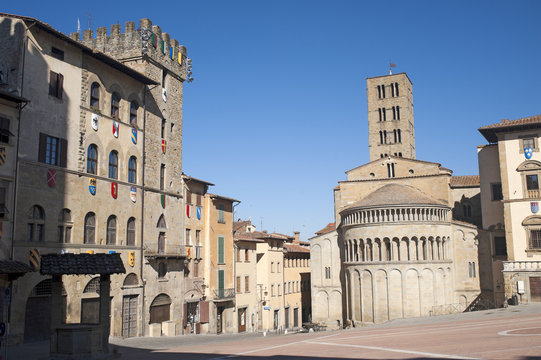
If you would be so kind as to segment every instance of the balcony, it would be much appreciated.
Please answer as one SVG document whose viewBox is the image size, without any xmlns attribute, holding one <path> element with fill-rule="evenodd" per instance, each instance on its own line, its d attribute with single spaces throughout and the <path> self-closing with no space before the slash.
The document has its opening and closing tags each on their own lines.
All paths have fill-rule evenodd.
<svg viewBox="0 0 541 360">
<path fill-rule="evenodd" d="M 527 190 L 528 196 L 528 198 L 538 198 L 540 197 L 540 193 L 539 189 L 535 189 L 531 190 Z"/>
<path fill-rule="evenodd" d="M 231 300 L 235 298 L 235 291 L 232 287 L 227 289 L 213 289 L 214 301 L 227 301 Z"/>
<path fill-rule="evenodd" d="M 157 244 L 153 244 L 149 246 L 149 247 L 145 249 L 144 253 L 146 258 L 151 259 L 182 259 L 187 257 L 187 251 L 185 245 L 173 245 Z"/>
</svg>

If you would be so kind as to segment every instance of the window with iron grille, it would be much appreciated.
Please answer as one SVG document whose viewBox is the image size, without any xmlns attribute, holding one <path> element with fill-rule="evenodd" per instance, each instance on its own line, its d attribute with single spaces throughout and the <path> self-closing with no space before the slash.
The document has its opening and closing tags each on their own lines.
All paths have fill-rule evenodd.
<svg viewBox="0 0 541 360">
<path fill-rule="evenodd" d="M 128 182 L 131 183 L 135 184 L 137 181 L 137 160 L 135 156 L 131 156 L 129 159 L 128 166 Z"/>
<path fill-rule="evenodd" d="M 84 225 L 85 229 L 84 236 L 84 243 L 87 244 L 95 244 L 95 214 L 91 212 L 89 212 L 85 217 L 85 221 Z"/>
<path fill-rule="evenodd" d="M 541 249 L 541 230 L 537 229 L 535 230 L 530 230 L 530 249 Z"/>
<path fill-rule="evenodd" d="M 71 243 L 71 232 L 73 224 L 71 217 L 71 211 L 68 209 L 62 209 L 59 215 L 58 224 L 58 237 L 59 243 Z"/>
<path fill-rule="evenodd" d="M 91 107 L 97 109 L 95 110 L 99 110 L 100 90 L 100 86 L 98 83 L 94 82 L 91 86 L 90 101 L 90 105 Z"/>
<path fill-rule="evenodd" d="M 107 231 L 106 242 L 108 245 L 112 245 L 116 244 L 116 222 L 117 224 L 116 216 L 112 215 L 108 218 L 107 223 Z"/>
<path fill-rule="evenodd" d="M 132 101 L 130 104 L 130 124 L 133 125 L 137 125 L 137 115 L 138 107 L 139 107 L 136 101 Z"/>
<path fill-rule="evenodd" d="M 135 244 L 135 218 L 132 217 L 128 219 L 127 226 L 127 240 L 126 245 L 130 246 L 134 246 Z"/>
<path fill-rule="evenodd" d="M 114 151 L 114 150 L 110 152 L 109 161 L 109 178 L 113 179 L 117 179 L 118 177 L 118 155 L 117 151 Z"/>
</svg>

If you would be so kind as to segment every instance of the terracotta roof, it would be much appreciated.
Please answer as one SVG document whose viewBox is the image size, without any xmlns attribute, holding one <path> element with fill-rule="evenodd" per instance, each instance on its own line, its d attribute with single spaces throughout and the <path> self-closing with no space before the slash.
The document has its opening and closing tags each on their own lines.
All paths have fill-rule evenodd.
<svg viewBox="0 0 541 360">
<path fill-rule="evenodd" d="M 503 119 L 501 122 L 481 127 L 477 130 L 490 142 L 493 143 L 499 141 L 496 134 L 502 132 L 518 130 L 524 130 L 528 129 L 541 128 L 541 115 L 532 116 L 513 120 Z"/>
<path fill-rule="evenodd" d="M 465 225 L 470 227 L 477 228 L 477 225 L 463 221 L 458 220 L 454 219 L 452 219 L 452 223 L 458 224 L 461 225 Z"/>
<path fill-rule="evenodd" d="M 199 179 L 189 176 L 183 173 L 182 176 L 185 179 L 189 181 L 193 181 L 201 183 L 207 185 L 212 186 L 216 185 L 215 184 Z"/>
<path fill-rule="evenodd" d="M 310 253 L 310 249 L 307 247 L 296 244 L 285 244 L 284 247 L 287 253 Z"/>
<path fill-rule="evenodd" d="M 346 209 L 361 207 L 370 207 L 390 205 L 444 205 L 446 204 L 432 198 L 418 189 L 409 185 L 387 184 L 371 193 L 364 198 L 347 206 Z"/>
<path fill-rule="evenodd" d="M 334 222 L 326 225 L 326 227 L 316 232 L 316 235 L 320 235 L 325 234 L 331 232 L 335 230 L 335 224 Z"/>
<path fill-rule="evenodd" d="M 23 274 L 25 273 L 34 271 L 31 267 L 19 261 L 11 260 L 0 260 L 0 274 Z"/>
<path fill-rule="evenodd" d="M 209 193 L 208 194 L 211 198 L 212 199 L 220 199 L 233 202 L 237 202 L 240 203 L 241 201 L 236 199 L 223 196 Z"/>
<path fill-rule="evenodd" d="M 69 253 L 67 254 L 45 254 L 41 256 L 41 269 L 40 271 L 42 275 L 68 275 L 107 274 L 111 274 L 126 273 L 125 269 L 119 253 L 107 254 L 88 254 L 84 253 L 80 254 L 75 254 Z"/>
<path fill-rule="evenodd" d="M 152 85 L 157 85 L 158 83 L 148 77 L 98 50 L 86 46 L 79 42 L 72 39 L 68 36 L 55 29 L 50 25 L 31 17 L 9 14 L 0 12 L 0 16 L 20 19 L 26 22 L 32 22 L 39 26 L 42 29 L 70 44 L 79 48 L 85 53 L 103 62 L 116 69 L 145 84 Z"/>
<path fill-rule="evenodd" d="M 453 187 L 479 187 L 480 185 L 480 179 L 479 175 L 466 175 L 464 176 L 452 176 L 450 180 L 450 186 Z"/>
<path fill-rule="evenodd" d="M 234 232 L 244 228 L 244 230 L 247 226 L 251 226 L 251 220 L 244 220 L 246 221 L 238 220 L 240 221 L 235 221 L 233 225 L 233 230 Z"/>
</svg>

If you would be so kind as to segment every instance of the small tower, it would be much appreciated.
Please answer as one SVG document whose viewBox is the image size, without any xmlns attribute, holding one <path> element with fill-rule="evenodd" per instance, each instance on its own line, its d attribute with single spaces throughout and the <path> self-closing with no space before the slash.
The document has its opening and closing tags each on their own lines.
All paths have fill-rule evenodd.
<svg viewBox="0 0 541 360">
<path fill-rule="evenodd" d="M 369 160 L 373 161 L 390 155 L 409 158 L 415 158 L 415 146 L 414 123 L 412 89 L 412 83 L 405 73 L 367 78 L 367 91 L 369 138 Z"/>
</svg>

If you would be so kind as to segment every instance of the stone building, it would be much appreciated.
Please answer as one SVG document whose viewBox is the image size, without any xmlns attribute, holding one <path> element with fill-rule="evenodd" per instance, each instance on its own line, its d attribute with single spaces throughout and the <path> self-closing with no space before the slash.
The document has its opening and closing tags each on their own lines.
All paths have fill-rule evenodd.
<svg viewBox="0 0 541 360">
<path fill-rule="evenodd" d="M 235 238 L 236 246 L 241 255 L 249 256 L 248 264 L 242 261 L 236 262 L 236 277 L 242 281 L 242 277 L 256 275 L 256 287 L 255 292 L 249 292 L 237 291 L 236 300 L 238 304 L 238 309 L 246 309 L 246 318 L 251 320 L 252 331 L 284 331 L 302 326 L 302 322 L 309 321 L 311 316 L 310 281 L 309 269 L 310 263 L 310 256 L 308 244 L 299 241 L 299 233 L 295 233 L 294 237 L 277 233 L 269 233 L 265 231 L 257 231 L 250 221 L 239 221 L 235 223 Z M 249 273 L 247 272 L 254 269 L 252 261 L 255 257 L 255 272 Z M 255 250 L 254 255 L 250 255 Z"/>
<path fill-rule="evenodd" d="M 490 233 L 488 252 L 492 260 L 490 271 L 494 274 L 493 287 L 501 304 L 515 295 L 521 303 L 541 302 L 541 217 L 538 213 L 540 200 L 539 177 L 541 173 L 541 156 L 539 150 L 541 123 L 541 115 L 537 115 L 510 121 L 505 119 L 500 122 L 482 127 L 478 130 L 490 144 L 478 146 L 478 156 L 481 188 L 482 220 L 482 227 Z"/>
<path fill-rule="evenodd" d="M 208 189 L 215 184 L 183 174 L 185 187 L 184 196 L 186 204 L 185 219 L 185 233 L 187 254 L 184 271 L 184 333 L 207 334 L 207 333 L 236 332 L 236 320 L 233 313 L 235 294 L 233 290 L 234 267 L 233 262 L 233 208 L 241 201 L 208 193 Z"/>
<path fill-rule="evenodd" d="M 0 14 L 0 67 L 9 81 L 0 85 L 0 90 L 8 90 L 31 101 L 19 114 L 18 144 L 7 152 L 16 163 L 16 177 L 12 180 L 14 209 L 9 221 L 13 227 L 13 258 L 27 263 L 30 259 L 39 267 L 39 254 L 68 252 L 73 253 L 120 253 L 128 274 L 111 276 L 111 334 L 115 336 L 173 335 L 182 333 L 184 266 L 185 257 L 183 181 L 181 177 L 182 129 L 182 85 L 186 77 L 186 50 L 147 19 L 141 20 L 139 30 L 129 21 L 123 34 L 119 25 L 112 25 L 110 36 L 105 28 L 98 28 L 96 39 L 88 30 L 80 42 L 76 33 L 69 37 L 33 18 Z M 11 331 L 15 339 L 36 340 L 48 337 L 50 302 L 50 279 L 35 273 L 21 279 L 13 290 L 12 322 Z M 86 276 L 72 276 L 64 282 L 65 322 L 95 322 L 99 303 L 97 279 Z"/>
<path fill-rule="evenodd" d="M 415 144 L 413 114 L 412 85 L 405 73 L 367 79 L 368 115 L 370 162 L 347 171 L 347 178 L 334 189 L 335 215 L 336 230 L 328 229 L 312 239 L 312 291 L 314 319 L 334 327 L 341 320 L 347 324 L 375 323 L 398 318 L 422 316 L 447 312 L 451 309 L 463 310 L 480 297 L 478 254 L 478 230 L 476 225 L 452 218 L 452 209 L 457 206 L 455 199 L 468 200 L 472 207 L 477 204 L 472 199 L 480 192 L 474 183 L 468 191 L 459 185 L 466 181 L 452 176 L 452 171 L 439 164 L 415 159 Z M 342 306 L 342 319 L 336 317 L 340 294 Z M 478 214 L 479 210 L 472 208 L 466 215 Z"/>
</svg>

